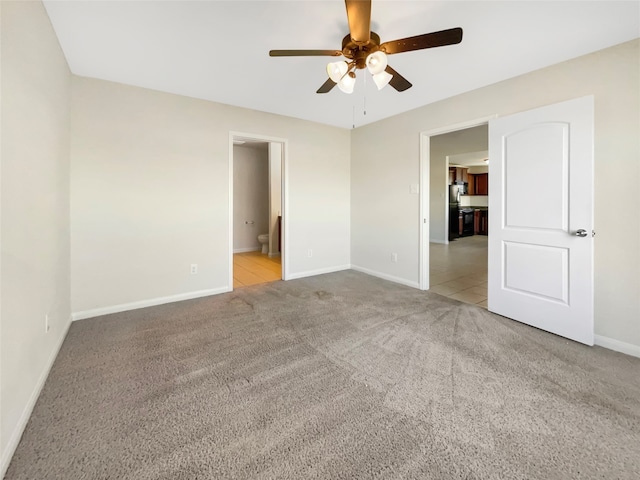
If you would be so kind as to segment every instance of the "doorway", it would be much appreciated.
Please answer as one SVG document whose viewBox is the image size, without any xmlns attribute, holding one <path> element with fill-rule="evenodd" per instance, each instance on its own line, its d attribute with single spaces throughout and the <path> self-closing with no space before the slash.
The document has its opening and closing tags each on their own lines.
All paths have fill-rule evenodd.
<svg viewBox="0 0 640 480">
<path fill-rule="evenodd" d="M 419 256 L 420 260 L 420 288 L 468 303 L 473 303 L 487 309 L 488 230 L 480 231 L 480 220 L 488 218 L 488 189 L 482 191 L 482 195 L 476 195 L 474 179 L 478 175 L 487 175 L 488 141 L 488 121 L 492 116 L 441 129 L 421 133 L 421 169 L 420 182 L 421 228 Z"/>
<path fill-rule="evenodd" d="M 588 345 L 594 342 L 593 271 L 594 242 L 593 217 L 593 126 L 594 120 L 593 95 L 504 116 L 498 119 L 471 122 L 421 134 L 420 179 L 420 289 L 430 288 L 428 238 L 431 223 L 425 214 L 432 207 L 429 195 L 429 169 L 434 167 L 429 146 L 436 135 L 489 122 L 489 159 L 493 161 L 491 181 L 488 186 L 491 196 L 491 219 L 489 223 L 487 309 L 494 313 Z"/>
<path fill-rule="evenodd" d="M 229 284 L 233 289 L 275 281 L 287 278 L 287 248 L 286 207 L 287 203 L 286 186 L 286 164 L 287 142 L 283 139 L 247 133 L 230 132 L 229 153 L 229 216 L 230 220 L 229 257 Z"/>
</svg>

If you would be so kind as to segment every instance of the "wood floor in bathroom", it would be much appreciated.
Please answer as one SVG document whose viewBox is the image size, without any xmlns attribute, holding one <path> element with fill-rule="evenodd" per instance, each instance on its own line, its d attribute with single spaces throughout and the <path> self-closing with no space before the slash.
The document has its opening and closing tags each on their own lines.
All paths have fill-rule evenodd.
<svg viewBox="0 0 640 480">
<path fill-rule="evenodd" d="M 269 257 L 267 254 L 263 254 L 259 251 L 234 254 L 233 271 L 234 288 L 247 286 L 276 281 L 281 279 L 281 260 L 280 256 Z"/>
</svg>

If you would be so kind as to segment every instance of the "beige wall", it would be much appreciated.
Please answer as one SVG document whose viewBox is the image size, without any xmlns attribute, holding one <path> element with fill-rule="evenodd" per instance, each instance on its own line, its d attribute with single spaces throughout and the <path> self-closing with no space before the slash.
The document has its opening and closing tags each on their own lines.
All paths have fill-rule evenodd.
<svg viewBox="0 0 640 480">
<path fill-rule="evenodd" d="M 597 234 L 595 240 L 595 326 L 599 344 L 640 346 L 640 222 L 635 221 L 631 210 L 635 204 L 635 189 L 640 183 L 640 78 L 639 74 L 640 39 L 626 43 L 441 101 L 355 130 L 352 136 L 351 174 L 352 178 L 352 263 L 412 282 L 418 282 L 418 198 L 407 194 L 409 184 L 418 182 L 420 133 L 494 115 L 505 115 L 587 95 L 595 96 L 595 222 Z M 399 251 L 397 265 L 386 262 L 390 251 Z"/>
<path fill-rule="evenodd" d="M 195 295 L 227 291 L 230 287 L 229 222 L 229 131 L 287 139 L 286 179 L 289 201 L 287 215 L 290 242 L 284 256 L 292 278 L 349 267 L 350 241 L 350 180 L 349 175 L 350 131 L 285 117 L 93 79 L 74 77 L 72 93 L 71 200 L 71 247 L 72 310 L 77 318 L 166 299 L 173 300 Z M 193 263 L 199 264 L 198 275 L 190 275 L 189 267 Z M 313 249 L 313 257 L 307 258 L 307 249 Z"/>
<path fill-rule="evenodd" d="M 464 207 L 470 206 L 479 207 L 488 207 L 488 203 L 489 197 L 488 195 L 462 195 L 460 201 L 460 205 Z"/>
<path fill-rule="evenodd" d="M 0 477 L 2 477 L 70 322 L 69 233 L 69 112 L 71 75 L 43 6 L 40 2 L 13 2 L 1 1 L 0 5 L 1 17 L 1 69 L 2 73 L 1 98 L 1 251 L 1 318 Z M 50 330 L 46 333 L 44 317 L 49 314 Z"/>
<path fill-rule="evenodd" d="M 489 166 L 472 166 L 468 168 L 468 173 L 473 174 L 477 174 L 488 173 L 489 171 Z"/>
</svg>

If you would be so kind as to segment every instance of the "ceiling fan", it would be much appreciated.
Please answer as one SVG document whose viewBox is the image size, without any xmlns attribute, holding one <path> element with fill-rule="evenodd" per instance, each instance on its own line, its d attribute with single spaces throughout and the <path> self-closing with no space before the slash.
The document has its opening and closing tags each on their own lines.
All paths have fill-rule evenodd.
<svg viewBox="0 0 640 480">
<path fill-rule="evenodd" d="M 454 28 L 405 38 L 388 42 L 380 43 L 380 37 L 374 32 L 370 31 L 371 15 L 371 0 L 345 0 L 350 33 L 343 38 L 341 50 L 271 50 L 268 54 L 272 57 L 303 56 L 345 56 L 349 61 L 332 62 L 327 65 L 328 79 L 315 93 L 327 93 L 337 85 L 344 93 L 352 93 L 356 79 L 355 71 L 366 67 L 373 76 L 374 81 L 379 90 L 388 84 L 401 93 L 413 85 L 387 64 L 387 55 L 461 43 L 463 33 L 462 28 Z"/>
</svg>

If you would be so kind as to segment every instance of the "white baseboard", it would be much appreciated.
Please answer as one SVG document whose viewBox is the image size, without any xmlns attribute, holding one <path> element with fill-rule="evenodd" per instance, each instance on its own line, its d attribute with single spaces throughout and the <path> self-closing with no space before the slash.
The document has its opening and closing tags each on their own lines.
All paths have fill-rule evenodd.
<svg viewBox="0 0 640 480">
<path fill-rule="evenodd" d="M 236 253 L 243 253 L 256 251 L 260 251 L 261 249 L 261 247 L 248 247 L 246 248 L 242 248 L 234 249 L 233 251 L 234 255 Z"/>
<path fill-rule="evenodd" d="M 57 344 L 53 350 L 25 406 L 18 422 L 15 427 L 3 452 L 0 461 L 0 478 L 4 478 L 4 476 L 17 447 L 43 387 L 63 343 L 67 335 L 71 322 L 71 318 L 64 331 L 58 340 Z"/>
<path fill-rule="evenodd" d="M 640 346 L 631 344 L 600 335 L 595 335 L 595 345 L 636 357 L 640 357 Z"/>
<path fill-rule="evenodd" d="M 126 311 L 153 306 L 198 298 L 213 295 L 224 293 L 232 291 L 229 286 L 215 289 L 204 290 L 145 300 L 123 304 L 76 312 L 72 314 L 72 321 L 87 319 L 98 316 Z"/>
<path fill-rule="evenodd" d="M 278 252 L 274 253 L 270 253 L 267 255 L 271 258 L 281 256 L 281 252 Z"/>
<path fill-rule="evenodd" d="M 419 289 L 419 282 L 410 281 L 405 279 L 380 272 L 361 267 L 354 265 L 350 266 L 354 270 L 373 276 L 396 283 L 400 284 L 414 288 Z"/>
<path fill-rule="evenodd" d="M 344 265 L 340 266 L 332 267 L 310 271 L 301 272 L 293 274 L 289 274 L 285 280 L 290 280 L 302 278 L 324 274 L 328 273 L 332 273 L 340 271 L 348 270 L 352 267 L 349 265 Z"/>
<path fill-rule="evenodd" d="M 447 244 L 449 243 L 448 240 L 434 239 L 429 239 L 429 242 L 432 243 L 443 244 Z"/>
</svg>

